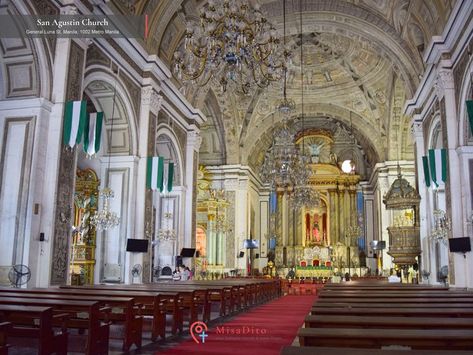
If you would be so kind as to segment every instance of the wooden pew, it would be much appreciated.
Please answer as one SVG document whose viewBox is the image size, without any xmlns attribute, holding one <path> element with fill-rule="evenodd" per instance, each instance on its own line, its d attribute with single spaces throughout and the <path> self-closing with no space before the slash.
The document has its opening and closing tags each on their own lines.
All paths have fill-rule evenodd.
<svg viewBox="0 0 473 355">
<path fill-rule="evenodd" d="M 219 312 L 221 316 L 226 315 L 226 310 L 228 306 L 228 313 L 235 311 L 234 310 L 236 302 L 238 296 L 242 297 L 240 293 L 240 286 L 236 285 L 222 285 L 218 283 L 213 284 L 209 284 L 193 281 L 178 281 L 180 282 L 159 283 L 149 284 L 145 287 L 156 287 L 160 288 L 164 287 L 174 289 L 204 289 L 208 291 L 208 303 L 206 306 L 204 319 L 209 320 L 210 318 L 211 303 L 214 302 L 219 304 Z"/>
<path fill-rule="evenodd" d="M 201 286 L 185 286 L 187 285 L 179 286 L 177 282 L 175 283 L 161 283 L 113 286 L 109 285 L 95 285 L 90 287 L 102 289 L 109 289 L 113 290 L 118 288 L 120 290 L 134 290 L 163 293 L 170 292 L 178 293 L 181 300 L 181 306 L 189 311 L 189 323 L 191 324 L 198 320 L 199 307 L 202 307 L 202 321 L 209 322 L 210 314 L 209 291 L 207 287 Z M 182 323 L 179 328 L 182 332 Z M 68 286 L 66 287 L 70 288 L 73 286 Z"/>
<path fill-rule="evenodd" d="M 464 350 L 469 350 L 473 349 L 473 330 L 459 329 L 394 329 L 376 332 L 363 329 L 329 328 L 300 328 L 298 332 L 299 339 L 301 346 L 324 346 L 328 347 L 333 346 L 351 348 L 380 348 L 384 346 L 397 345 L 408 346 L 413 349 Z"/>
<path fill-rule="evenodd" d="M 158 291 L 135 288 L 131 288 L 121 284 L 119 285 L 100 285 L 78 286 L 62 285 L 59 289 L 70 290 L 72 291 L 77 290 L 95 291 L 113 292 L 117 295 L 135 297 L 137 301 L 142 302 L 140 297 L 151 297 L 153 298 L 158 296 L 163 305 L 159 311 L 155 306 L 155 301 L 151 302 L 150 298 L 148 298 L 148 301 L 143 300 L 148 306 L 144 308 L 143 313 L 144 315 L 153 316 L 153 338 L 159 334 L 164 338 L 165 336 L 165 318 L 160 314 L 161 310 L 168 314 L 172 315 L 172 334 L 175 335 L 179 329 L 181 333 L 183 330 L 183 323 L 182 306 L 183 302 L 181 293 L 174 291 Z"/>
<path fill-rule="evenodd" d="M 99 302 L 101 307 L 110 306 L 112 311 L 106 315 L 106 321 L 110 321 L 124 324 L 123 343 L 122 350 L 129 350 L 134 343 L 137 347 L 141 349 L 142 339 L 143 317 L 137 313 L 141 310 L 135 310 L 134 298 L 121 297 L 117 297 L 110 295 L 105 295 L 101 296 L 91 293 L 78 295 L 73 293 L 65 294 L 46 293 L 28 289 L 10 289 L 10 293 L 3 289 L 0 292 L 0 297 L 35 298 L 54 300 L 74 300 L 78 301 L 82 300 L 95 301 Z"/>
<path fill-rule="evenodd" d="M 340 307 L 318 307 L 311 310 L 311 315 L 341 315 L 362 316 L 411 317 L 437 317 L 435 318 L 443 317 L 468 318 L 473 317 L 473 308 L 437 308 L 439 307 L 431 308 L 401 308 L 397 307 L 369 308 L 355 307 L 356 308 Z"/>
<path fill-rule="evenodd" d="M 325 298 L 317 299 L 316 304 L 323 305 L 329 303 L 387 303 L 394 304 L 415 303 L 427 304 L 440 303 L 444 303 L 453 304 L 457 303 L 468 304 L 473 304 L 473 297 L 467 298 L 445 297 L 438 298 L 434 297 L 414 297 L 384 297 L 386 298 L 379 297 L 375 297 L 371 298 L 367 297 L 363 298 L 354 297 L 338 298 Z"/>
<path fill-rule="evenodd" d="M 0 355 L 7 355 L 8 353 L 8 348 L 9 346 L 7 342 L 7 334 L 11 327 L 11 323 L 9 322 L 1 322 L 0 325 Z"/>
<path fill-rule="evenodd" d="M 334 298 L 353 298 L 355 297 L 360 299 L 365 298 L 411 298 L 415 297 L 430 298 L 473 298 L 473 292 L 438 292 L 434 291 L 430 292 L 418 291 L 406 291 L 402 292 L 392 291 L 378 291 L 362 292 L 358 291 L 354 292 L 347 291 L 339 292 L 324 292 L 319 293 L 319 299 Z"/>
<path fill-rule="evenodd" d="M 0 305 L 40 306 L 47 307 L 52 307 L 55 313 L 65 313 L 70 315 L 70 319 L 66 321 L 67 328 L 85 329 L 88 333 L 86 347 L 86 355 L 108 354 L 109 332 L 109 321 L 102 324 L 100 319 L 104 318 L 101 312 L 109 312 L 110 308 L 100 308 L 99 302 L 93 301 L 59 300 L 55 299 L 27 298 L 3 297 L 0 294 Z"/>
<path fill-rule="evenodd" d="M 413 308 L 418 309 L 429 308 L 427 309 L 435 308 L 433 309 L 440 308 L 446 309 L 453 308 L 458 308 L 469 309 L 473 310 L 473 303 L 446 303 L 448 300 L 444 303 L 410 303 L 404 302 L 392 303 L 378 302 L 380 303 L 370 302 L 357 302 L 351 303 L 345 302 L 341 303 L 325 302 L 316 302 L 312 307 L 312 311 L 315 312 L 319 309 L 324 308 L 390 308 L 397 308 L 408 309 Z"/>
<path fill-rule="evenodd" d="M 49 307 L 44 307 L 16 305 L 0 305 L 0 321 L 7 321 L 10 326 L 4 330 L 5 339 L 0 339 L 0 346 L 6 345 L 6 337 L 33 338 L 38 338 L 38 354 L 43 355 L 56 353 L 62 355 L 67 355 L 68 333 L 65 324 L 68 317 L 67 315 L 53 315 L 53 310 Z M 55 334 L 53 327 L 56 319 L 62 323 L 62 329 L 60 333 Z"/>
<path fill-rule="evenodd" d="M 122 285 L 126 287 L 139 290 L 143 290 L 159 292 L 178 292 L 182 300 L 182 308 L 189 310 L 189 325 L 199 320 L 198 319 L 199 308 L 202 308 L 202 321 L 207 322 L 210 320 L 210 292 L 207 287 L 187 285 L 179 286 L 177 282 L 173 283 L 159 283 L 135 285 Z"/>
<path fill-rule="evenodd" d="M 324 287 L 324 291 L 333 290 L 364 290 L 373 291 L 380 290 L 413 291 L 442 291 L 446 292 L 449 291 L 449 287 L 437 286 L 422 285 L 410 284 L 405 284 L 381 283 L 364 283 L 348 282 L 350 283 L 334 284 L 326 284 Z"/>
<path fill-rule="evenodd" d="M 349 354 L 352 355 L 472 355 L 473 351 L 457 351 L 453 352 L 446 350 L 412 350 L 408 351 L 400 350 L 364 349 L 349 349 Z M 347 348 L 308 347 L 288 346 L 283 348 L 281 355 L 338 355 L 347 353 Z"/>
<path fill-rule="evenodd" d="M 342 316 L 320 315 L 308 315 L 305 319 L 305 328 L 342 328 L 387 329 L 403 329 L 407 328 L 420 329 L 473 329 L 473 318 L 433 318 L 424 317 L 420 318 L 394 317 L 368 316 Z"/>
<path fill-rule="evenodd" d="M 176 304 L 178 303 L 177 298 L 177 293 L 168 295 L 158 294 L 151 292 L 130 291 L 123 292 L 115 290 L 87 289 L 50 288 L 36 288 L 32 289 L 21 289 L 17 292 L 28 292 L 41 295 L 45 294 L 72 295 L 94 296 L 107 297 L 130 297 L 134 299 L 136 303 L 141 306 L 140 311 L 142 315 L 151 316 L 152 318 L 151 340 L 154 341 L 160 336 L 165 340 L 165 312 L 166 312 L 164 304 L 170 304 L 174 302 L 174 298 L 176 298 Z"/>
</svg>

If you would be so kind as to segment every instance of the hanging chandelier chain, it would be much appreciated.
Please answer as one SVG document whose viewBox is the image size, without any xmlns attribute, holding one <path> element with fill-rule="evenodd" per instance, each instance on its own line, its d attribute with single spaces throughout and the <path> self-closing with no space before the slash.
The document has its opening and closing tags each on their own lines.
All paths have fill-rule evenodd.
<svg viewBox="0 0 473 355">
<path fill-rule="evenodd" d="M 120 224 L 120 219 L 116 213 L 110 210 L 110 199 L 114 197 L 114 192 L 108 185 L 99 192 L 99 196 L 103 199 L 103 205 L 101 210 L 97 210 L 90 220 L 91 224 L 94 225 L 97 230 L 107 230 L 115 227 Z M 114 121 L 114 117 L 116 101 L 117 79 L 115 76 L 114 91 L 112 103 L 111 124 L 110 134 L 110 138 L 108 142 L 108 161 L 106 174 L 109 174 L 111 166 L 111 151 L 113 136 Z"/>
<path fill-rule="evenodd" d="M 114 121 L 114 117 L 116 100 L 117 80 L 116 76 L 114 82 L 114 92 L 112 100 L 112 106 L 111 123 L 110 136 L 110 140 L 108 143 L 108 170 L 109 172 L 111 165 L 111 150 L 113 137 Z M 115 74 L 118 75 L 118 73 Z"/>
<path fill-rule="evenodd" d="M 301 106 L 302 132 L 304 133 L 305 126 L 304 115 L 304 80 L 303 59 L 303 35 L 302 14 L 302 0 L 299 0 L 300 10 L 299 14 L 300 18 L 300 54 L 301 76 Z M 304 156 L 305 150 L 305 145 L 302 139 L 302 152 Z"/>
<path fill-rule="evenodd" d="M 283 40 L 284 50 L 286 50 L 286 0 L 283 0 Z M 287 91 L 287 66 L 284 66 L 284 84 L 283 95 L 284 99 L 286 99 Z"/>
</svg>

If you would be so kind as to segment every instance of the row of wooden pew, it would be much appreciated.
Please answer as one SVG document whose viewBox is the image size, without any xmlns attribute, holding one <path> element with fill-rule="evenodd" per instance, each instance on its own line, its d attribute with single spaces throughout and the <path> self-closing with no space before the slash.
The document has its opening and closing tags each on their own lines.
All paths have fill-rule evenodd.
<svg viewBox="0 0 473 355">
<path fill-rule="evenodd" d="M 380 354 L 393 355 L 397 353 L 392 350 L 399 348 L 405 354 L 473 354 L 473 291 L 457 291 L 442 287 L 406 284 L 391 284 L 381 281 L 359 281 L 340 284 L 325 284 L 312 308 L 310 314 L 306 316 L 304 326 L 298 330 L 299 346 L 285 347 L 281 353 L 287 355 L 316 354 L 321 355 L 340 354 L 349 350 L 351 354 Z"/>
<path fill-rule="evenodd" d="M 280 296 L 280 285 L 278 280 L 244 279 L 225 279 L 212 281 L 186 281 L 137 285 L 122 285 L 64 286 L 57 288 L 36 288 L 30 289 L 0 288 L 0 355 L 8 354 L 8 339 L 37 338 L 38 354 L 68 354 L 68 336 L 73 331 L 86 335 L 86 340 L 84 352 L 91 355 L 109 353 L 110 324 L 117 324 L 123 327 L 122 337 L 122 349 L 127 352 L 134 344 L 138 349 L 142 346 L 144 320 L 150 321 L 150 340 L 166 339 L 166 315 L 171 322 L 171 334 L 176 335 L 197 320 L 207 322 L 211 320 L 212 305 L 219 310 L 219 316 L 225 316 Z"/>
</svg>

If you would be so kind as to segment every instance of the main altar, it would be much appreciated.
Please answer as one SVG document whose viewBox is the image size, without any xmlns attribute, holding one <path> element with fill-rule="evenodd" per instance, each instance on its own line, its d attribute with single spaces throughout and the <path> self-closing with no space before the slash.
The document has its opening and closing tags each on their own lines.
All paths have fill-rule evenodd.
<svg viewBox="0 0 473 355">
<path fill-rule="evenodd" d="M 311 152 L 311 162 L 310 167 L 313 173 L 308 183 L 310 187 L 316 190 L 320 196 L 320 201 L 317 205 L 304 207 L 300 209 L 292 209 L 289 192 L 279 192 L 276 197 L 276 207 L 271 217 L 272 233 L 276 239 L 275 262 L 276 267 L 282 269 L 293 268 L 297 277 L 331 277 L 335 271 L 342 271 L 360 266 L 359 257 L 358 238 L 362 236 L 362 203 L 360 208 L 358 193 L 358 184 L 361 177 L 353 170 L 347 173 L 341 169 L 342 163 L 349 159 L 363 172 L 362 160 L 357 150 L 352 150 L 353 144 L 349 134 L 341 124 L 334 133 L 321 129 L 305 131 L 297 140 L 298 145 L 305 145 L 305 150 Z M 361 231 L 356 235 L 350 232 L 355 229 Z"/>
</svg>

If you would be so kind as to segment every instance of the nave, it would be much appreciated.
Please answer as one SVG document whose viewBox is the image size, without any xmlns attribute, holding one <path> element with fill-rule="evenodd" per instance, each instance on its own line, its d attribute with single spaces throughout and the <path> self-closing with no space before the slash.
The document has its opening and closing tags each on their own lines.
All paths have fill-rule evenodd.
<svg viewBox="0 0 473 355">
<path fill-rule="evenodd" d="M 383 352 L 384 347 L 410 347 L 410 351 L 469 351 L 471 296 L 473 280 L 473 0 L 0 0 L 0 344 L 2 353 L 50 353 L 123 354 L 188 351 L 277 353 L 285 346 L 294 346 L 286 352 L 342 352 L 368 346 L 367 353 Z M 280 334 L 268 344 L 252 335 L 233 345 L 233 325 Z"/>
<path fill-rule="evenodd" d="M 380 355 L 405 354 L 420 355 L 473 354 L 473 292 L 436 286 L 388 283 L 384 280 L 363 279 L 341 283 L 314 284 L 309 288 L 297 288 L 296 281 L 289 286 L 299 290 L 291 295 L 281 292 L 281 282 L 256 279 L 226 279 L 222 281 L 169 283 L 127 286 L 94 285 L 90 287 L 65 285 L 61 288 L 15 289 L 0 289 L 0 311 L 5 321 L 0 328 L 0 354 L 152 354 L 215 354 L 230 355 L 245 352 L 266 355 L 340 354 L 346 351 Z"/>
</svg>

